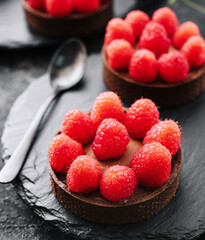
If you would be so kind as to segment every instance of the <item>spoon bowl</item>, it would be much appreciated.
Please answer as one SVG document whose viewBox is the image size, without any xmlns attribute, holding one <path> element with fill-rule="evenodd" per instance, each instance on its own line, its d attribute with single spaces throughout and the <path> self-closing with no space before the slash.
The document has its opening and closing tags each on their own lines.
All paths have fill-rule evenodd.
<svg viewBox="0 0 205 240">
<path fill-rule="evenodd" d="M 58 48 L 51 59 L 50 63 L 48 67 L 48 72 L 50 76 L 50 82 L 55 91 L 63 91 L 68 89 L 72 87 L 78 83 L 82 78 L 84 74 L 86 65 L 86 60 L 87 56 L 86 49 L 82 41 L 76 38 L 73 38 L 68 40 Z"/>
</svg>

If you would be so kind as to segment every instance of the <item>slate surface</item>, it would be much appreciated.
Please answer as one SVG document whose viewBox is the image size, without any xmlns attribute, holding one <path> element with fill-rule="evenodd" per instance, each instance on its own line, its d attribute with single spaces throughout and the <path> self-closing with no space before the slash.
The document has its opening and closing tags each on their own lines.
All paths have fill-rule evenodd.
<svg viewBox="0 0 205 240">
<path fill-rule="evenodd" d="M 45 120 L 40 129 L 35 142 L 31 150 L 18 181 L 15 182 L 15 186 L 22 199 L 26 201 L 38 215 L 42 217 L 47 221 L 53 224 L 70 236 L 76 236 L 83 239 L 137 239 L 176 239 L 194 239 L 205 231 L 205 211 L 204 207 L 205 185 L 205 180 L 204 175 L 205 167 L 203 159 L 205 152 L 204 146 L 205 136 L 204 128 L 205 106 L 205 94 L 201 95 L 196 101 L 182 106 L 161 111 L 162 118 L 172 118 L 178 121 L 183 130 L 182 142 L 183 152 L 183 161 L 181 173 L 179 189 L 176 196 L 165 209 L 148 221 L 141 223 L 118 226 L 108 226 L 92 223 L 82 220 L 66 211 L 55 198 L 51 190 L 49 177 L 46 164 L 47 152 L 50 141 L 55 134 L 60 128 L 63 117 L 67 111 L 75 108 L 79 108 L 86 112 L 90 110 L 95 97 L 106 88 L 102 78 L 102 74 L 101 57 L 99 53 L 93 53 L 89 55 L 88 66 L 84 79 L 75 87 L 61 97 Z M 40 105 L 45 99 L 51 91 L 47 77 L 42 77 L 31 84 L 28 88 L 17 100 L 12 108 L 7 121 L 2 139 L 3 145 L 3 156 L 5 160 L 14 150 L 33 117 Z"/>
</svg>

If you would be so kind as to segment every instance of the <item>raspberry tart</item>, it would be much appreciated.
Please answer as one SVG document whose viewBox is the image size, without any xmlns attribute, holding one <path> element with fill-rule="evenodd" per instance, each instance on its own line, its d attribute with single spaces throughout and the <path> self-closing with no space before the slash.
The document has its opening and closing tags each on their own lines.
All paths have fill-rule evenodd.
<svg viewBox="0 0 205 240">
<path fill-rule="evenodd" d="M 188 21 L 180 25 L 176 15 L 171 9 L 164 7 L 154 12 L 151 20 L 146 13 L 138 10 L 128 13 L 125 19 L 113 18 L 107 25 L 103 48 L 102 49 L 104 79 L 109 89 L 116 92 L 125 100 L 131 103 L 142 97 L 151 98 L 159 107 L 169 107 L 179 105 L 195 99 L 198 96 L 205 90 L 205 41 L 200 35 L 200 31 L 198 27 L 195 23 Z"/>
<path fill-rule="evenodd" d="M 25 14 L 26 19 L 30 27 L 37 32 L 50 36 L 59 37 L 85 36 L 100 30 L 105 26 L 112 16 L 112 0 L 107 0 L 103 1 L 97 0 L 88 2 L 84 0 L 61 0 L 60 2 L 57 0 L 22 0 L 22 3 Z"/>
<path fill-rule="evenodd" d="M 166 206 L 175 195 L 179 184 L 179 176 L 182 158 L 182 153 L 180 145 L 181 141 L 181 133 L 177 123 L 172 120 L 159 121 L 159 112 L 155 104 L 150 99 L 141 99 L 136 101 L 129 109 L 123 108 L 117 95 L 113 92 L 103 92 L 96 99 L 91 112 L 87 114 L 83 113 L 79 110 L 75 110 L 68 112 L 64 118 L 61 131 L 55 136 L 50 145 L 48 156 L 48 168 L 50 176 L 52 189 L 54 194 L 61 204 L 69 211 L 80 217 L 89 221 L 106 224 L 123 224 L 146 220 L 156 214 Z M 76 141 L 81 130 L 80 142 Z M 84 131 L 92 133 L 87 137 Z M 95 133 L 93 134 L 93 128 L 95 129 Z M 77 132 L 76 136 L 72 133 Z"/>
</svg>

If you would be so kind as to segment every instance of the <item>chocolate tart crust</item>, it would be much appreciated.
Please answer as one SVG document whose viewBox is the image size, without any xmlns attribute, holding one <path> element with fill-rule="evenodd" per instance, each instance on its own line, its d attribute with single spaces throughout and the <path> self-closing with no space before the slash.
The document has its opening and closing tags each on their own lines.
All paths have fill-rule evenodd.
<svg viewBox="0 0 205 240">
<path fill-rule="evenodd" d="M 54 194 L 59 201 L 67 210 L 83 219 L 94 222 L 112 225 L 134 223 L 148 219 L 156 214 L 166 206 L 175 195 L 179 184 L 179 177 L 182 159 L 181 146 L 178 151 L 172 159 L 172 169 L 170 177 L 166 183 L 160 187 L 155 189 L 148 189 L 138 186 L 133 196 L 125 201 L 123 202 L 113 202 L 107 201 L 100 193 L 99 189 L 95 190 L 95 191 L 85 195 L 77 194 L 69 191 L 66 184 L 66 175 L 63 175 L 56 172 L 51 167 L 48 158 L 48 169 L 50 176 L 51 184 Z M 100 164 L 103 171 L 111 165 L 119 164 L 128 165 L 132 157 L 133 153 L 129 154 L 125 153 L 120 160 L 107 161 L 108 165 L 107 167 L 105 161 L 99 161 Z M 132 139 L 127 147 L 129 153 L 134 147 L 136 151 L 142 146 L 142 142 Z M 85 153 L 92 157 L 91 144 L 84 146 Z M 130 158 L 128 162 L 126 158 Z"/>
<path fill-rule="evenodd" d="M 45 12 L 41 11 L 35 9 L 30 6 L 27 0 L 22 0 L 22 3 L 25 14 L 26 19 L 30 27 L 35 30 L 35 31 L 49 36 L 64 37 L 81 36 L 85 36 L 93 33 L 101 29 L 106 26 L 107 22 L 112 18 L 112 0 L 107 1 L 100 6 L 99 10 L 95 11 L 96 12 L 81 14 L 77 13 L 73 13 L 67 16 L 60 18 L 54 17 Z"/>
<path fill-rule="evenodd" d="M 129 77 L 128 71 L 117 71 L 111 68 L 106 58 L 105 45 L 102 49 L 103 67 L 103 72 L 104 80 L 108 88 L 113 91 L 117 93 L 121 98 L 130 103 L 132 103 L 136 100 L 142 97 L 149 98 L 154 101 L 157 106 L 162 107 L 170 107 L 180 105 L 195 99 L 198 96 L 205 90 L 205 63 L 202 67 L 195 69 L 191 69 L 186 80 L 179 83 L 170 84 L 164 82 L 158 78 L 155 83 L 143 83 L 137 82 L 133 80 Z"/>
</svg>

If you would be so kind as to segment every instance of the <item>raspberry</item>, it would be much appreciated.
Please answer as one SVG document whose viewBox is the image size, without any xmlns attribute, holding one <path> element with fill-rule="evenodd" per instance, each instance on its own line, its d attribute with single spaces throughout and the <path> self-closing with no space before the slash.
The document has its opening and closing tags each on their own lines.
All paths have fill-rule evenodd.
<svg viewBox="0 0 205 240">
<path fill-rule="evenodd" d="M 108 61 L 111 67 L 116 70 L 121 70 L 128 69 L 128 66 L 131 58 L 134 52 L 134 48 L 132 47 L 130 43 L 125 40 L 121 39 L 117 39 L 115 40 L 114 40 L 107 46 L 106 51 Z"/>
<path fill-rule="evenodd" d="M 129 42 L 130 42 L 130 44 L 134 46 L 135 42 L 135 38 L 133 30 L 129 23 L 128 23 L 122 19 L 118 18 L 114 18 L 110 20 L 106 28 L 106 31 L 105 38 L 104 42 L 106 46 L 112 41 L 116 39 L 123 39 Z"/>
<path fill-rule="evenodd" d="M 145 26 L 150 20 L 149 16 L 144 12 L 139 10 L 134 10 L 136 11 L 130 11 L 132 12 L 128 13 L 125 19 L 125 21 L 129 23 L 133 29 L 134 31 L 135 37 L 138 38 L 139 38 Z"/>
<path fill-rule="evenodd" d="M 54 16 L 58 17 L 62 17 L 66 15 L 71 13 L 73 11 L 74 5 L 74 0 L 45 0 L 45 4 L 47 12 L 51 15 Z"/>
<path fill-rule="evenodd" d="M 151 129 L 151 127 L 159 121 L 159 112 L 154 102 L 153 102 L 149 99 L 142 99 L 135 101 L 128 110 L 126 114 L 125 115 L 125 119 L 124 123 L 131 137 L 134 138 L 140 139 L 144 137 L 147 131 Z"/>
<path fill-rule="evenodd" d="M 160 143 L 167 148 L 170 152 L 172 156 L 175 155 L 178 150 L 180 146 L 181 140 L 181 133 L 178 125 L 172 120 L 164 120 L 166 121 L 162 121 L 156 124 L 147 132 L 143 141 L 143 145 L 148 144 L 146 143 L 158 142 Z"/>
<path fill-rule="evenodd" d="M 168 149 L 159 143 L 155 142 L 154 143 L 150 143 L 143 146 L 133 157 L 130 163 L 130 167 L 134 170 L 138 179 L 139 184 L 145 187 L 151 188 L 154 187 L 159 187 L 161 186 L 169 179 L 171 171 L 171 160 L 172 158 L 170 153 Z"/>
<path fill-rule="evenodd" d="M 49 147 L 49 154 L 48 152 L 51 167 L 56 171 L 62 173 L 62 174 L 66 173 L 71 164 L 77 156 L 84 154 L 84 150 L 81 144 L 73 140 L 69 137 L 63 134 L 62 134 L 55 136 L 51 143 Z"/>
<path fill-rule="evenodd" d="M 124 201 L 126 198 L 130 198 L 134 193 L 135 190 L 137 186 L 137 180 L 136 175 L 134 171 L 128 167 L 124 166 L 115 165 L 107 169 L 103 174 L 100 183 L 100 190 L 102 195 L 108 200 L 114 202 L 120 201 Z"/>
<path fill-rule="evenodd" d="M 161 55 L 161 56 L 158 60 L 158 69 L 160 77 L 165 81 L 169 83 L 174 83 L 179 82 L 185 80 L 189 72 L 189 64 L 187 60 L 183 54 L 177 51 L 174 51 L 169 53 Z"/>
<path fill-rule="evenodd" d="M 136 51 L 133 55 L 130 61 L 129 70 L 129 74 L 132 79 L 138 82 L 144 82 L 144 83 L 148 82 L 152 82 L 156 79 L 157 75 L 157 61 L 155 55 L 150 51 L 145 49 L 141 49 L 141 50 Z"/>
<path fill-rule="evenodd" d="M 32 7 L 39 10 L 45 10 L 45 0 L 28 0 L 28 2 L 30 5 Z"/>
<path fill-rule="evenodd" d="M 101 169 L 99 164 L 96 160 L 89 156 L 84 155 L 76 158 L 71 165 L 68 171 L 67 176 L 67 183 L 69 191 L 75 192 L 78 193 L 88 193 L 98 188 L 101 176 Z"/>
<path fill-rule="evenodd" d="M 191 36 L 200 35 L 200 31 L 198 27 L 194 22 L 188 21 L 179 26 L 179 27 L 173 36 L 173 43 L 175 47 L 180 48 L 183 46 L 183 45 Z"/>
<path fill-rule="evenodd" d="M 96 11 L 99 9 L 100 4 L 100 0 L 94 0 L 90 1 L 84 0 L 75 0 L 75 7 L 76 11 L 80 13 L 84 13 Z"/>
<path fill-rule="evenodd" d="M 72 138 L 74 140 L 83 144 L 86 144 L 90 142 L 94 139 L 95 135 L 95 127 L 93 122 L 90 116 L 84 113 L 80 110 L 71 110 L 73 111 L 69 111 L 64 118 L 62 125 L 62 129 L 61 132 Z"/>
<path fill-rule="evenodd" d="M 188 39 L 182 47 L 181 50 L 182 53 L 184 54 L 188 61 L 190 66 L 193 67 L 198 67 L 202 66 L 205 62 L 205 42 L 203 38 L 199 36 L 193 36 Z"/>
<path fill-rule="evenodd" d="M 175 33 L 177 29 L 179 24 L 178 21 L 177 17 L 174 11 L 167 7 L 162 7 L 164 8 L 159 8 L 159 9 L 155 11 L 152 17 L 152 20 L 159 23 L 159 24 L 163 25 L 167 32 L 169 37 L 170 37 Z"/>
<path fill-rule="evenodd" d="M 145 27 L 140 38 L 138 47 L 147 49 L 151 51 L 158 57 L 163 53 L 167 52 L 170 46 L 171 42 L 169 38 L 167 37 L 167 33 L 164 27 L 160 24 L 156 22 L 150 21 Z"/>
<path fill-rule="evenodd" d="M 107 91 L 102 93 L 96 98 L 92 108 L 91 117 L 96 127 L 96 129 L 105 118 L 113 118 L 119 121 L 119 122 L 123 122 L 124 120 L 124 113 L 123 109 L 122 104 L 118 96 L 118 95 L 111 91 Z"/>
<path fill-rule="evenodd" d="M 126 150 L 126 146 L 127 146 L 130 140 L 127 130 L 124 125 L 123 125 L 116 120 L 111 118 L 107 118 L 109 119 L 104 119 L 98 128 L 95 138 L 92 144 L 92 149 L 95 156 L 98 160 L 115 159 L 119 158 Z"/>
</svg>

